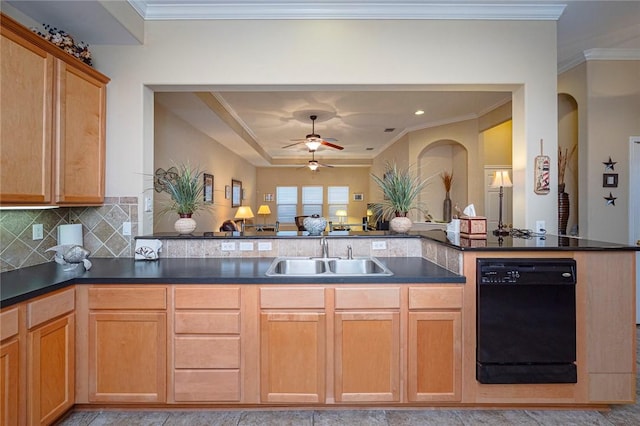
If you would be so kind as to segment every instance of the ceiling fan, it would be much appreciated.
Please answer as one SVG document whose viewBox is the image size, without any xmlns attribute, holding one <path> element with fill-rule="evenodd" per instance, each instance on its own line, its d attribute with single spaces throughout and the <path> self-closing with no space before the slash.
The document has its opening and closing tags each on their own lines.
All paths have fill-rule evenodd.
<svg viewBox="0 0 640 426">
<path fill-rule="evenodd" d="M 315 151 L 311 151 L 312 153 L 312 160 L 309 160 L 307 165 L 306 166 L 302 166 L 301 168 L 308 167 L 311 171 L 315 172 L 318 171 L 319 167 L 327 167 L 331 168 L 335 166 L 321 163 L 316 160 L 315 159 Z"/>
<path fill-rule="evenodd" d="M 317 150 L 320 145 L 324 145 L 332 148 L 340 150 L 344 149 L 343 147 L 336 144 L 330 142 L 337 142 L 337 139 L 331 138 L 323 138 L 318 134 L 315 133 L 315 120 L 317 119 L 317 115 L 311 115 L 310 118 L 312 121 L 312 130 L 311 134 L 306 135 L 305 139 L 292 139 L 292 141 L 297 141 L 294 143 L 283 147 L 282 149 L 297 145 L 301 143 L 305 143 L 310 151 L 313 152 Z"/>
</svg>

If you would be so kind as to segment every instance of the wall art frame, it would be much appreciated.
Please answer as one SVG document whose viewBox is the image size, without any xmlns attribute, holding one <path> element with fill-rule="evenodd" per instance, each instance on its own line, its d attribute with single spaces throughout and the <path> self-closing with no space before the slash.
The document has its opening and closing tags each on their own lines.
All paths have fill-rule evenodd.
<svg viewBox="0 0 640 426">
<path fill-rule="evenodd" d="M 231 186 L 231 206 L 232 208 L 236 207 L 240 207 L 242 202 L 242 182 L 238 180 L 232 179 Z"/>
<path fill-rule="evenodd" d="M 204 203 L 206 204 L 213 204 L 214 200 L 214 176 L 211 174 L 203 173 L 204 185 L 203 189 Z"/>
<path fill-rule="evenodd" d="M 604 173 L 603 176 L 603 187 L 617 188 L 618 186 L 618 174 L 616 173 Z"/>
</svg>

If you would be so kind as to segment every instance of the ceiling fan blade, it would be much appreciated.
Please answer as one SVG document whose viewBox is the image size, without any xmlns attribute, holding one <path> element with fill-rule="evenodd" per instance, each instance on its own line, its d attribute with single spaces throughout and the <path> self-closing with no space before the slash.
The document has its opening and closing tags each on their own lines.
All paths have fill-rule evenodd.
<svg viewBox="0 0 640 426">
<path fill-rule="evenodd" d="M 320 165 L 318 166 L 332 168 L 335 166 L 321 163 L 317 163 Z"/>
<path fill-rule="evenodd" d="M 323 138 L 324 141 L 333 142 L 337 142 L 338 140 L 334 138 Z"/>
<path fill-rule="evenodd" d="M 305 139 L 301 139 L 303 140 L 299 140 L 299 142 L 296 142 L 282 147 L 282 149 L 288 148 L 293 146 L 298 145 L 304 142 L 305 141 L 307 140 Z"/>
<path fill-rule="evenodd" d="M 323 140 L 321 143 L 321 144 L 335 149 L 342 150 L 344 149 L 344 147 L 326 141 L 328 140 L 324 139 Z"/>
</svg>

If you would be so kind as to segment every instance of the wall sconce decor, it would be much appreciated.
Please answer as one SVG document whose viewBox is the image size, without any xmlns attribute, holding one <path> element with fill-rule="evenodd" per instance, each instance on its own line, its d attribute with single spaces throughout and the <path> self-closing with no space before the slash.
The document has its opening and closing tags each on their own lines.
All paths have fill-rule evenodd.
<svg viewBox="0 0 640 426">
<path fill-rule="evenodd" d="M 602 197 L 606 200 L 606 205 L 610 205 L 615 206 L 615 201 L 617 198 L 618 197 L 614 197 L 611 192 L 610 192 L 609 196 Z"/>
<path fill-rule="evenodd" d="M 618 174 L 612 174 L 607 173 L 603 174 L 603 187 L 610 187 L 617 188 L 618 186 Z"/>
<path fill-rule="evenodd" d="M 617 162 L 612 161 L 611 157 L 609 157 L 608 161 L 603 163 L 605 166 L 605 171 L 613 171 L 615 170 L 614 167 Z"/>
</svg>

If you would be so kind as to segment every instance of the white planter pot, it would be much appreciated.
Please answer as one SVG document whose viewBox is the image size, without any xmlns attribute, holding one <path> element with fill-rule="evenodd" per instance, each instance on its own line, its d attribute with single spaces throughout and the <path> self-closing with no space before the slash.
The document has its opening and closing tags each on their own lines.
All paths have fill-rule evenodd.
<svg viewBox="0 0 640 426">
<path fill-rule="evenodd" d="M 395 217 L 391 219 L 389 224 L 390 230 L 391 230 L 397 233 L 407 233 L 411 229 L 412 223 L 411 219 L 407 217 Z"/>
<path fill-rule="evenodd" d="M 195 220 L 190 217 L 181 217 L 176 221 L 174 225 L 174 229 L 180 234 L 189 234 L 193 232 L 196 228 L 197 224 Z"/>
</svg>

